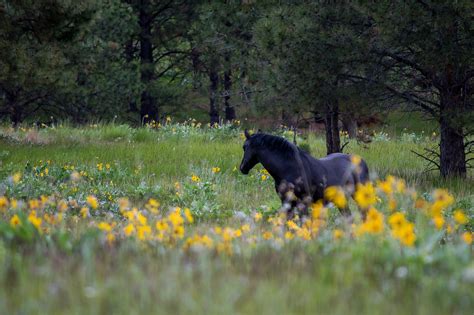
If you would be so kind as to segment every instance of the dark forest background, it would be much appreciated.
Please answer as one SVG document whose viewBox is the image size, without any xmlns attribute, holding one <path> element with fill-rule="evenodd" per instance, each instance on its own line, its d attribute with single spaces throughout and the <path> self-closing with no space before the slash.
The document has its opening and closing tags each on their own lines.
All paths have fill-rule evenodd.
<svg viewBox="0 0 474 315">
<path fill-rule="evenodd" d="M 472 1 L 378 1 L 374 2 L 292 1 L 207 1 L 101 0 L 91 1 L 43 0 L 1 0 L 0 5 L 0 120 L 16 126 L 22 123 L 38 123 L 51 124 L 61 120 L 80 125 L 92 121 L 113 121 L 139 125 L 153 121 L 162 121 L 168 116 L 187 118 L 191 116 L 215 125 L 243 118 L 282 123 L 289 126 L 303 127 L 313 122 L 324 124 L 328 153 L 341 151 L 340 129 L 347 131 L 350 137 L 356 137 L 359 124 L 396 109 L 422 113 L 423 118 L 432 120 L 439 129 L 439 147 L 429 151 L 425 157 L 433 162 L 444 176 L 466 176 L 474 146 L 473 138 L 474 42 L 474 5 Z"/>
</svg>

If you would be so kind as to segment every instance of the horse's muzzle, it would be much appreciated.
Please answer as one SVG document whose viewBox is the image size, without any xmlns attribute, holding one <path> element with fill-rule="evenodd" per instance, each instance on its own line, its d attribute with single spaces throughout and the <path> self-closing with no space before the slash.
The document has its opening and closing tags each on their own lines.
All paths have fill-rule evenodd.
<svg viewBox="0 0 474 315">
<path fill-rule="evenodd" d="M 245 175 L 247 175 L 249 172 L 249 170 L 244 168 L 241 164 L 240 169 L 241 173 Z"/>
</svg>

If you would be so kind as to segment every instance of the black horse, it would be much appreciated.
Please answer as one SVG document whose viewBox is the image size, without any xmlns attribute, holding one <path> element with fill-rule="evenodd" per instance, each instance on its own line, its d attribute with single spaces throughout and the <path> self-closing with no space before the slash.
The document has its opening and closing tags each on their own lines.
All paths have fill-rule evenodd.
<svg viewBox="0 0 474 315">
<path fill-rule="evenodd" d="M 293 209 L 298 208 L 303 214 L 307 214 L 308 206 L 313 202 L 324 199 L 324 192 L 327 187 L 334 186 L 340 186 L 346 191 L 352 194 L 357 184 L 368 182 L 369 176 L 367 164 L 362 159 L 358 165 L 354 165 L 351 160 L 351 155 L 339 153 L 331 154 L 324 158 L 317 159 L 295 145 L 281 137 L 266 134 L 259 132 L 250 136 L 246 129 L 245 132 L 244 155 L 240 167 L 242 173 L 247 174 L 257 163 L 261 163 L 273 178 L 275 182 L 275 188 L 289 217 L 293 217 Z M 349 208 L 339 210 L 344 214 L 350 214 Z"/>
</svg>

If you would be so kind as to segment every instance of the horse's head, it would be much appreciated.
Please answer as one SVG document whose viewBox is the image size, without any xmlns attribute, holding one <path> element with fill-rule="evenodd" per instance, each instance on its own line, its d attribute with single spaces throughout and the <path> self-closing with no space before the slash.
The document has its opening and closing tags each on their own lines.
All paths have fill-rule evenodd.
<svg viewBox="0 0 474 315">
<path fill-rule="evenodd" d="M 257 157 L 256 150 L 252 144 L 252 137 L 248 132 L 246 129 L 244 132 L 246 139 L 246 140 L 243 146 L 244 153 L 242 161 L 240 167 L 240 171 L 244 174 L 248 174 L 251 169 L 259 162 Z"/>
</svg>

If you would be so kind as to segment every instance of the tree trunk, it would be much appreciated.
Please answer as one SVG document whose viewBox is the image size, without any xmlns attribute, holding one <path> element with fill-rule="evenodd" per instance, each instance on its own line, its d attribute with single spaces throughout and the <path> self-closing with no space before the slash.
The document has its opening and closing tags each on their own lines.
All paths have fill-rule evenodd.
<svg viewBox="0 0 474 315">
<path fill-rule="evenodd" d="M 344 129 L 348 134 L 349 138 L 354 139 L 357 137 L 357 129 L 358 127 L 357 122 L 354 118 L 353 114 L 351 113 L 348 113 L 341 115 L 341 121 Z"/>
<path fill-rule="evenodd" d="M 151 39 L 151 30 L 152 14 L 149 0 L 142 0 L 140 4 L 139 11 L 140 39 L 140 53 L 141 75 L 141 81 L 144 86 L 144 89 L 141 95 L 141 105 L 140 112 L 142 121 L 146 123 L 153 120 L 158 122 L 159 118 L 158 106 L 157 106 L 155 97 L 151 94 L 151 86 L 153 82 L 154 73 L 153 50 Z"/>
<path fill-rule="evenodd" d="M 209 91 L 210 109 L 209 113 L 210 117 L 210 122 L 211 126 L 212 126 L 217 123 L 218 124 L 220 119 L 219 118 L 219 113 L 217 107 L 218 82 L 219 78 L 217 70 L 217 62 L 213 61 L 210 66 L 209 73 L 210 86 Z"/>
<path fill-rule="evenodd" d="M 6 91 L 6 100 L 5 98 L 6 104 L 6 108 L 7 108 L 9 112 L 10 120 L 15 127 L 19 125 L 22 121 L 23 119 L 23 115 L 22 106 L 17 103 L 17 94 L 14 92 L 10 92 Z"/>
<path fill-rule="evenodd" d="M 330 153 L 341 152 L 340 144 L 340 140 L 339 119 L 339 112 L 338 103 L 334 103 L 332 107 L 331 117 L 332 121 L 331 126 L 332 127 L 333 151 Z"/>
<path fill-rule="evenodd" d="M 328 104 L 326 107 L 325 119 L 326 139 L 327 154 L 335 153 L 341 151 L 340 144 L 340 139 L 338 121 L 339 112 L 338 111 L 338 104 Z"/>
<path fill-rule="evenodd" d="M 201 87 L 201 83 L 199 79 L 199 77 L 202 65 L 200 59 L 200 54 L 199 50 L 195 47 L 193 47 L 191 51 L 191 58 L 193 70 L 193 89 L 197 89 Z"/>
<path fill-rule="evenodd" d="M 129 39 L 125 44 L 124 54 L 125 60 L 128 63 L 132 62 L 134 58 L 134 52 L 133 39 Z M 136 101 L 132 99 L 129 102 L 129 108 L 126 112 L 138 113 L 140 113 L 139 112 Z"/>
<path fill-rule="evenodd" d="M 443 177 L 457 176 L 462 177 L 466 177 L 467 169 L 463 134 L 462 127 L 455 125 L 456 121 L 455 122 L 456 108 L 462 107 L 456 105 L 456 100 L 461 98 L 452 97 L 450 92 L 442 93 L 441 97 L 440 116 L 440 172 Z"/>
<path fill-rule="evenodd" d="M 224 95 L 225 115 L 225 119 L 228 123 L 236 119 L 236 115 L 234 107 L 230 104 L 230 97 L 232 85 L 231 72 L 230 56 L 226 53 L 225 60 L 225 64 L 226 68 L 224 72 L 224 89 L 225 97 Z"/>
<path fill-rule="evenodd" d="M 11 120 L 13 124 L 13 126 L 17 126 L 21 123 L 23 119 L 22 117 L 22 113 L 21 108 L 16 107 L 12 107 Z"/>
</svg>

